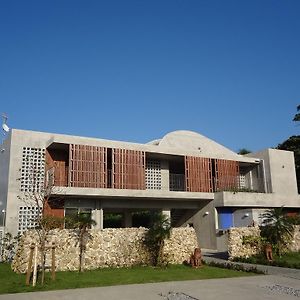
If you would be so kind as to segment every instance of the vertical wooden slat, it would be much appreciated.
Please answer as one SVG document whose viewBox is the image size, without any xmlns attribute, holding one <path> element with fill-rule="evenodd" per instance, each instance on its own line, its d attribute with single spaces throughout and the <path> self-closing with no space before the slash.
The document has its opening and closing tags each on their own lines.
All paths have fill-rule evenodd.
<svg viewBox="0 0 300 300">
<path fill-rule="evenodd" d="M 107 187 L 106 181 L 107 167 L 107 148 L 103 147 L 92 146 L 82 145 L 75 145 L 70 145 L 69 166 L 69 185 L 72 187 L 84 187 L 99 188 L 103 188 Z"/>
<path fill-rule="evenodd" d="M 215 159 L 215 185 L 216 191 L 227 190 L 234 190 L 238 188 L 239 186 L 238 178 L 239 174 L 239 165 L 237 161 L 219 159 Z"/>
<path fill-rule="evenodd" d="M 212 192 L 212 183 L 211 164 L 211 160 L 212 159 L 208 158 L 185 156 L 185 170 L 186 186 L 186 190 L 192 192 Z"/>
<path fill-rule="evenodd" d="M 143 151 L 139 151 L 123 149 L 112 149 L 112 164 L 113 180 L 112 184 L 113 188 L 120 189 L 136 189 L 141 190 L 145 189 L 145 154 Z"/>
</svg>

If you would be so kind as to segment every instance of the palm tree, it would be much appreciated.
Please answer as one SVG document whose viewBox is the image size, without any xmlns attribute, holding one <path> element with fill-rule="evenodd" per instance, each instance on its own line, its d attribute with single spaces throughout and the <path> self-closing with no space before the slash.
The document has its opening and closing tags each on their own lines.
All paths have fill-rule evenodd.
<svg viewBox="0 0 300 300">
<path fill-rule="evenodd" d="M 283 207 L 278 208 L 269 209 L 259 217 L 262 219 L 262 226 L 261 235 L 266 238 L 266 240 L 276 247 L 276 251 L 279 256 L 281 256 L 283 248 L 287 243 L 293 236 L 293 223 L 290 217 L 283 213 Z"/>
<path fill-rule="evenodd" d="M 82 272 L 83 270 L 84 259 L 84 255 L 88 238 L 89 238 L 87 234 L 88 233 L 88 229 L 91 228 L 92 225 L 96 225 L 96 223 L 92 218 L 91 220 L 91 215 L 88 213 L 81 212 L 77 214 L 72 216 L 68 221 L 70 227 L 77 228 L 79 229 L 78 239 L 79 245 L 79 272 Z"/>
<path fill-rule="evenodd" d="M 154 266 L 161 265 L 163 264 L 163 250 L 165 238 L 166 239 L 170 237 L 171 229 L 170 221 L 168 217 L 161 212 L 154 212 L 151 216 L 150 223 L 150 227 L 146 234 L 145 239 L 145 243 L 149 250 L 152 256 L 152 261 Z"/>
</svg>

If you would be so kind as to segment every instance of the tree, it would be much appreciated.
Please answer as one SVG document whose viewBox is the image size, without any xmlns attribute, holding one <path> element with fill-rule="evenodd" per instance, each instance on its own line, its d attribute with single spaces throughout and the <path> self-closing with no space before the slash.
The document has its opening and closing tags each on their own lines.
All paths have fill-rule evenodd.
<svg viewBox="0 0 300 300">
<path fill-rule="evenodd" d="M 168 217 L 161 212 L 154 212 L 151 216 L 150 223 L 150 227 L 146 234 L 145 239 L 145 243 L 150 252 L 152 256 L 152 262 L 154 266 L 163 265 L 163 250 L 165 238 L 166 239 L 170 237 L 171 229 L 170 221 Z"/>
<path fill-rule="evenodd" d="M 88 231 L 88 230 L 92 225 L 96 225 L 96 222 L 92 219 L 90 214 L 82 212 L 80 212 L 77 214 L 69 217 L 69 219 L 67 220 L 69 227 L 76 228 L 80 229 L 79 230 L 78 236 L 79 248 L 79 272 L 83 272 L 84 258 L 84 254 L 86 249 L 86 245 L 89 238 Z"/>
<path fill-rule="evenodd" d="M 295 168 L 297 180 L 298 192 L 300 192 L 300 135 L 296 135 L 298 136 L 292 136 L 282 143 L 277 146 L 276 148 L 282 150 L 292 151 L 294 152 L 295 164 Z"/>
<path fill-rule="evenodd" d="M 45 273 L 46 251 L 47 251 L 46 244 L 49 232 L 51 230 L 55 228 L 62 227 L 65 219 L 61 218 L 52 216 L 45 216 L 45 210 L 46 206 L 53 201 L 55 201 L 58 199 L 51 199 L 52 193 L 53 195 L 54 183 L 53 172 L 46 172 L 47 167 L 45 168 L 39 168 L 36 161 L 32 159 L 31 160 L 29 156 L 25 158 L 28 166 L 27 179 L 30 184 L 27 190 L 17 197 L 29 207 L 34 208 L 38 212 L 36 216 L 32 217 L 32 221 L 35 225 L 34 229 L 36 230 L 38 241 L 37 241 L 40 253 L 41 282 L 43 286 L 45 279 Z M 57 189 L 56 193 L 59 193 L 59 190 Z M 44 179 L 45 177 L 49 177 L 45 180 Z M 47 175 L 49 176 L 45 176 L 45 172 Z M 22 181 L 22 178 L 19 179 Z"/>
<path fill-rule="evenodd" d="M 282 150 L 292 151 L 294 152 L 295 162 L 295 167 L 296 175 L 297 179 L 298 193 L 300 193 L 300 135 L 295 135 L 290 137 L 282 143 L 277 146 L 276 148 Z M 296 113 L 293 119 L 293 121 L 298 122 L 300 121 L 300 105 L 298 105 L 297 108 L 298 113 Z"/>
<path fill-rule="evenodd" d="M 298 113 L 296 113 L 293 119 L 293 121 L 298 122 L 300 121 L 300 105 L 298 105 L 297 108 Z"/>
<path fill-rule="evenodd" d="M 243 155 L 250 153 L 251 153 L 251 151 L 245 148 L 241 148 L 240 150 L 239 148 L 238 154 Z"/>
<path fill-rule="evenodd" d="M 266 213 L 261 214 L 260 218 L 262 219 L 262 226 L 261 235 L 269 242 L 274 246 L 278 255 L 281 256 L 283 249 L 287 244 L 293 236 L 293 223 L 290 217 L 285 214 L 282 207 L 278 208 L 270 209 L 265 212 Z"/>
</svg>

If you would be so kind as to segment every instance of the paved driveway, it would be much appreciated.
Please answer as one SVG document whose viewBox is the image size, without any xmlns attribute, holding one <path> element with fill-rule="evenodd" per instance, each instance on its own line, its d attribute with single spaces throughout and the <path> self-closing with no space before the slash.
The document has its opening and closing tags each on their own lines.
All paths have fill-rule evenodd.
<svg viewBox="0 0 300 300">
<path fill-rule="evenodd" d="M 260 276 L 218 279 L 172 282 L 149 284 L 141 284 L 94 288 L 54 291 L 4 295 L 0 296 L 0 300 L 46 300 L 50 299 L 65 300 L 82 300 L 86 299 L 91 300 L 182 300 L 203 300 L 218 299 L 239 300 L 270 299 L 274 300 L 285 299 L 300 299 L 300 280 L 294 278 L 272 275 L 258 275 Z"/>
</svg>

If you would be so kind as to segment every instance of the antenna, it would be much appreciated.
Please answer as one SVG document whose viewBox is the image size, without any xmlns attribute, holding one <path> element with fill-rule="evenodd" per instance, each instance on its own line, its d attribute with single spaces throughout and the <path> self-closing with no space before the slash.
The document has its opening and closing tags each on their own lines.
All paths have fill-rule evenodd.
<svg viewBox="0 0 300 300">
<path fill-rule="evenodd" d="M 3 113 L 2 116 L 3 121 L 2 124 L 3 134 L 2 132 L 1 144 L 3 148 L 1 148 L 0 153 L 3 153 L 5 150 L 4 146 L 4 142 L 6 135 L 10 130 L 10 129 L 6 123 L 7 123 L 7 119 L 8 119 L 7 115 Z"/>
<path fill-rule="evenodd" d="M 7 119 L 8 119 L 7 115 L 3 113 L 2 116 L 3 121 L 2 125 L 2 129 L 3 129 L 5 133 L 8 133 L 10 129 L 6 123 L 7 123 Z"/>
</svg>

